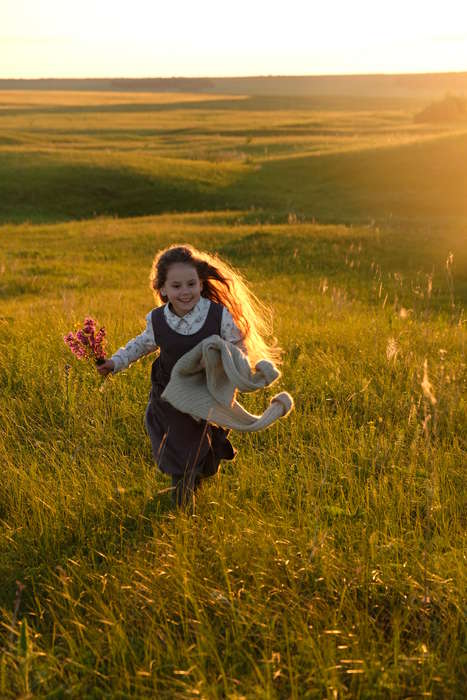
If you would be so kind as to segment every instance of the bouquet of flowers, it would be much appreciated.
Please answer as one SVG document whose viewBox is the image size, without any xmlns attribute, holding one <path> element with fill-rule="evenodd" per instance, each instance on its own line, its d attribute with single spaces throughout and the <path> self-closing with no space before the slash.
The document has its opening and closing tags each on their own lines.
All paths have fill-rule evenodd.
<svg viewBox="0 0 467 700">
<path fill-rule="evenodd" d="M 104 326 L 97 330 L 97 323 L 92 317 L 86 317 L 84 321 L 83 327 L 74 333 L 70 332 L 63 337 L 64 342 L 78 359 L 94 360 L 97 365 L 104 364 L 106 357 L 105 347 L 106 345 L 106 332 Z"/>
</svg>

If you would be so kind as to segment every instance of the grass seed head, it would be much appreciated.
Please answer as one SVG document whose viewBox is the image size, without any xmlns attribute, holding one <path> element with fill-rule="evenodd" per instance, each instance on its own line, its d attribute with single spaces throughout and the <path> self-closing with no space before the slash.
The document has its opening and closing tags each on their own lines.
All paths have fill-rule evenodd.
<svg viewBox="0 0 467 700">
<path fill-rule="evenodd" d="M 434 394 L 433 387 L 429 379 L 428 374 L 428 365 L 427 358 L 425 358 L 424 363 L 424 368 L 423 379 L 421 384 L 423 392 L 424 397 L 429 400 L 432 405 L 436 405 L 437 400 Z"/>
</svg>

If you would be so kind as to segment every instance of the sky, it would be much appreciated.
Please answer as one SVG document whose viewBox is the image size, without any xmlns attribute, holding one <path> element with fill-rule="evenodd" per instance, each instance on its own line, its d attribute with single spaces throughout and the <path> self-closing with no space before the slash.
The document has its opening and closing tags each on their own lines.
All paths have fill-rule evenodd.
<svg viewBox="0 0 467 700">
<path fill-rule="evenodd" d="M 267 75 L 298 75 L 467 71 L 467 4 L 464 0 L 342 0 L 163 0 L 0 0 L 0 78 L 101 77 L 169 77 L 176 76 L 205 77 Z"/>
</svg>

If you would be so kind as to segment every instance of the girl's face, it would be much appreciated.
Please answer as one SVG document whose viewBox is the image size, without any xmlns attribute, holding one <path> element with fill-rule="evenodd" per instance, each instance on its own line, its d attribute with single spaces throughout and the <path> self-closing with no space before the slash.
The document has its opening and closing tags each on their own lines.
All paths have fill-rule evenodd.
<svg viewBox="0 0 467 700">
<path fill-rule="evenodd" d="M 171 305 L 174 312 L 181 317 L 185 315 L 194 308 L 200 298 L 202 287 L 202 283 L 198 275 L 196 268 L 189 264 L 185 263 L 174 263 L 168 268 L 166 280 L 160 291 L 166 296 Z"/>
</svg>

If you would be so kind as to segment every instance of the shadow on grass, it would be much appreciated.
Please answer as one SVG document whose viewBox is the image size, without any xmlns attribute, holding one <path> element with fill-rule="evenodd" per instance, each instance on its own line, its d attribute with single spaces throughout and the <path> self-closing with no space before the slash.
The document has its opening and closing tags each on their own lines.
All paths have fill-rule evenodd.
<svg viewBox="0 0 467 700">
<path fill-rule="evenodd" d="M 169 112 L 178 110 L 191 111 L 201 110 L 206 111 L 227 111 L 232 112 L 255 111 L 259 112 L 280 110 L 295 112 L 299 110 L 310 111 L 326 109 L 345 111 L 351 109 L 356 111 L 386 108 L 398 102 L 384 98 L 362 97 L 308 96 L 279 96 L 268 95 L 244 96 L 240 95 L 236 98 L 227 97 L 219 99 L 201 99 L 194 101 L 181 99 L 173 102 L 161 103 L 156 102 L 136 103 L 131 102 L 133 94 L 129 94 L 128 101 L 114 104 L 80 105 L 36 105 L 23 107 L 19 106 L 9 108 L 5 111 L 9 116 L 49 114 L 68 114 L 125 113 Z M 404 106 L 408 105 L 405 100 Z"/>
<path fill-rule="evenodd" d="M 8 116 L 18 116 L 23 115 L 36 116 L 42 114 L 63 114 L 72 115 L 76 114 L 117 113 L 151 113 L 168 112 L 180 110 L 186 111 L 195 110 L 224 110 L 243 111 L 253 109 L 252 104 L 249 98 L 244 100 L 227 99 L 215 100 L 183 101 L 160 103 L 155 102 L 143 103 L 132 103 L 129 95 L 129 101 L 116 104 L 76 105 L 46 105 L 27 107 L 14 107 L 7 110 Z M 267 107 L 267 103 L 263 105 L 263 109 L 277 109 L 273 106 Z M 290 102 L 290 109 L 293 109 L 292 102 Z"/>
<path fill-rule="evenodd" d="M 0 159 L 0 223 L 18 223 L 29 221 L 36 223 L 49 223 L 71 220 L 80 220 L 103 216 L 131 217 L 171 212 L 183 212 L 225 209 L 227 204 L 221 195 L 219 185 L 209 182 L 201 175 L 191 178 L 179 176 L 172 177 L 153 175 L 139 172 L 135 169 L 113 166 L 97 166 L 91 163 L 72 163 L 39 154 L 15 155 L 3 154 Z"/>
</svg>

